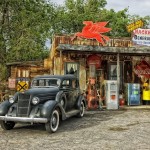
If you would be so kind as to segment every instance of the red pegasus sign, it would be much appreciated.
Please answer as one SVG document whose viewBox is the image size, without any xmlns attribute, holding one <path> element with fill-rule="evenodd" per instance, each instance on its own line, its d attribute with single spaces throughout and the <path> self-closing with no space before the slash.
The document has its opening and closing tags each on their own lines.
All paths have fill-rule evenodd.
<svg viewBox="0 0 150 150">
<path fill-rule="evenodd" d="M 103 34 L 101 33 L 105 33 L 110 31 L 111 29 L 112 28 L 107 28 L 105 27 L 108 22 L 100 22 L 94 23 L 91 21 L 84 21 L 83 24 L 85 24 L 85 27 L 83 27 L 82 32 L 79 32 L 75 33 L 75 34 L 72 40 L 76 37 L 78 37 L 90 39 L 95 39 L 99 42 L 104 46 L 106 41 L 109 41 L 110 40 L 108 36 L 101 35 Z M 104 41 L 105 39 L 105 43 Z"/>
</svg>

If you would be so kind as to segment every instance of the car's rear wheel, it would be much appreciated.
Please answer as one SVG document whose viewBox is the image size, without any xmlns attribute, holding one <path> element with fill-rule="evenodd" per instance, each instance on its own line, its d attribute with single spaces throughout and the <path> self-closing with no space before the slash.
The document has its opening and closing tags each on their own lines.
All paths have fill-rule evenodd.
<svg viewBox="0 0 150 150">
<path fill-rule="evenodd" d="M 10 130 L 14 128 L 15 124 L 16 123 L 11 121 L 5 122 L 6 121 L 1 121 L 0 124 L 1 124 L 1 128 L 5 130 Z"/>
<path fill-rule="evenodd" d="M 59 113 L 57 109 L 55 109 L 52 113 L 50 119 L 45 125 L 46 131 L 50 133 L 53 133 L 57 131 L 59 124 Z"/>
<path fill-rule="evenodd" d="M 80 107 L 80 111 L 77 115 L 77 117 L 82 118 L 84 116 L 85 108 L 83 101 L 82 100 Z"/>
</svg>

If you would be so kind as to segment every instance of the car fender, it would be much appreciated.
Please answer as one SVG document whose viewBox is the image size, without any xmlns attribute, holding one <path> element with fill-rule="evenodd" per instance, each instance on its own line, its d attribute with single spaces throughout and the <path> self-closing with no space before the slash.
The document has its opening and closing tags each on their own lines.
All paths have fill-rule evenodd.
<svg viewBox="0 0 150 150">
<path fill-rule="evenodd" d="M 41 114 L 40 113 L 41 109 L 43 106 L 43 104 L 38 104 L 40 105 L 37 105 L 33 107 L 32 108 L 30 112 L 30 116 L 29 114 L 30 118 L 34 118 L 34 117 L 38 118 L 42 116 L 40 116 Z"/>
<path fill-rule="evenodd" d="M 65 102 L 64 110 L 66 107 L 67 101 L 65 93 L 62 91 L 61 91 L 57 93 L 55 100 L 59 103 L 60 103 L 60 101 L 63 97 L 64 100 L 64 104 Z"/>
<path fill-rule="evenodd" d="M 0 116 L 2 116 L 6 115 L 9 109 L 12 104 L 7 100 L 5 101 L 0 104 Z"/>
<path fill-rule="evenodd" d="M 86 106 L 86 100 L 84 96 L 82 95 L 80 95 L 77 100 L 76 104 L 76 108 L 79 109 L 80 109 L 81 103 L 83 101 L 85 108 Z"/>
<path fill-rule="evenodd" d="M 57 106 L 58 102 L 54 100 L 50 100 L 46 102 L 45 102 L 42 107 L 41 109 L 40 116 L 44 118 L 49 118 L 52 112 L 56 106 Z"/>
</svg>

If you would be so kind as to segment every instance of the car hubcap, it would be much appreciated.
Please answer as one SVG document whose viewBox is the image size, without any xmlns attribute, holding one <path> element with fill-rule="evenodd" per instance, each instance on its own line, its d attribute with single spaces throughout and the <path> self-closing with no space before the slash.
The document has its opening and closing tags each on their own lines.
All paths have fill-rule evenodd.
<svg viewBox="0 0 150 150">
<path fill-rule="evenodd" d="M 57 124 L 57 117 L 55 113 L 52 118 L 52 127 L 55 128 Z"/>
</svg>

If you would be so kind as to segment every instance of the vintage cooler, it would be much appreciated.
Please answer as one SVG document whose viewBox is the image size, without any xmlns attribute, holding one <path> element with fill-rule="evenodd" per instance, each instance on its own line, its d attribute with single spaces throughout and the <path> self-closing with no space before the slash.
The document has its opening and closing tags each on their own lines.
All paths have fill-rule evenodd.
<svg viewBox="0 0 150 150">
<path fill-rule="evenodd" d="M 134 83 L 133 84 L 131 83 L 127 83 L 126 87 L 127 85 L 126 89 L 127 95 L 127 101 L 128 105 L 140 105 L 140 84 L 136 83 L 138 84 Z"/>
<path fill-rule="evenodd" d="M 117 81 L 115 80 L 106 80 L 105 83 L 105 87 L 106 101 L 106 109 L 118 109 L 119 108 L 118 97 L 118 90 Z"/>
<path fill-rule="evenodd" d="M 146 104 L 150 105 L 150 90 L 143 90 L 143 104 L 145 104 L 148 105 Z"/>
</svg>

